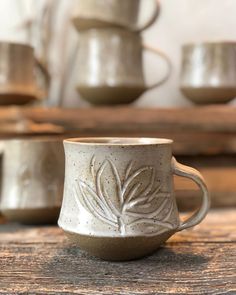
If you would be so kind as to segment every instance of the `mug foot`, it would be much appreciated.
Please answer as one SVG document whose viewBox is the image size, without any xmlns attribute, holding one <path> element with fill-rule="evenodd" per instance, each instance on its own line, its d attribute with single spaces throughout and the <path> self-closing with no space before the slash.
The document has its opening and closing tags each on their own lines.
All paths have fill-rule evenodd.
<svg viewBox="0 0 236 295">
<path fill-rule="evenodd" d="M 174 231 L 163 233 L 157 236 L 147 237 L 142 236 L 132 237 L 99 237 L 84 235 L 69 232 L 65 231 L 69 239 L 83 250 L 94 256 L 104 260 L 111 261 L 126 261 L 133 260 L 144 257 L 151 254 L 156 251 L 159 247 L 173 235 Z"/>
</svg>

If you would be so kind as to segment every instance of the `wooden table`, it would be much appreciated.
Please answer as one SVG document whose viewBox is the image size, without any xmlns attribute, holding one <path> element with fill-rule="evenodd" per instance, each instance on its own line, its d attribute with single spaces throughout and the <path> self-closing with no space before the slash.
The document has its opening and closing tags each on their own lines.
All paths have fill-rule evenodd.
<svg viewBox="0 0 236 295">
<path fill-rule="evenodd" d="M 153 255 L 141 260 L 122 263 L 111 263 L 92 258 L 74 246 L 70 245 L 61 230 L 56 227 L 31 227 L 7 224 L 0 225 L 0 294 L 131 294 L 236 294 L 236 210 L 230 209 L 211 211 L 205 221 L 200 225 L 191 230 L 176 234 L 169 242 Z"/>
</svg>

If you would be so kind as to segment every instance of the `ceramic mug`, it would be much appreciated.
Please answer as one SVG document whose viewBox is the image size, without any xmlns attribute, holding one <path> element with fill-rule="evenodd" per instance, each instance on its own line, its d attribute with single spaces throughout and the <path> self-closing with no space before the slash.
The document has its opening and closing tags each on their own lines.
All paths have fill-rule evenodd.
<svg viewBox="0 0 236 295">
<path fill-rule="evenodd" d="M 0 42 L 0 105 L 18 104 L 24 104 L 28 103 L 37 99 L 41 99 L 46 97 L 50 79 L 47 71 L 43 65 L 34 57 L 34 51 L 32 47 L 28 45 L 14 43 Z M 38 70 L 39 73 L 40 71 L 41 81 L 43 77 L 44 89 L 40 89 L 40 88 L 37 84 L 35 71 Z"/>
<path fill-rule="evenodd" d="M 236 42 L 205 42 L 207 43 L 191 44 L 187 44 L 182 47 L 182 66 L 180 88 L 184 95 L 192 101 L 199 104 L 220 103 L 225 103 L 236 97 Z"/>
<path fill-rule="evenodd" d="M 64 171 L 64 153 L 62 139 L 38 138 L 40 139 L 27 139 L 7 140 L 1 142 L 2 160 L 2 172 L 1 191 L 0 210 L 5 217 L 9 220 L 29 224 L 43 224 L 56 222 L 60 210 L 63 193 Z"/>
<path fill-rule="evenodd" d="M 151 26 L 156 20 L 159 14 L 160 8 L 159 2 L 156 0 L 145 0 L 145 2 L 154 2 L 155 6 L 152 14 L 144 24 L 140 25 L 138 23 L 139 13 L 141 0 L 85 0 L 77 0 L 73 15 L 72 20 L 77 30 L 79 31 L 87 29 L 103 27 L 122 27 L 129 30 L 141 32 Z"/>
<path fill-rule="evenodd" d="M 171 63 L 168 57 L 160 50 L 151 48 L 146 46 L 146 49 L 151 51 L 163 58 L 167 65 L 167 71 L 162 79 L 152 85 L 147 85 L 145 81 L 143 70 L 143 61 L 142 54 L 144 48 L 140 34 L 120 29 L 93 29 L 80 33 L 78 56 L 78 64 L 79 68 L 77 89 L 82 98 L 94 104 L 116 104 L 131 103 L 139 97 L 146 91 L 157 87 L 166 82 L 171 72 Z"/>
<path fill-rule="evenodd" d="M 66 170 L 63 203 L 58 224 L 80 248 L 87 251 L 91 254 L 106 260 L 126 260 L 135 259 L 152 253 L 164 242 L 175 233 L 194 226 L 201 222 L 208 212 L 210 200 L 205 181 L 199 172 L 192 168 L 180 164 L 172 157 L 172 140 L 153 138 L 81 138 L 79 139 L 71 139 L 64 141 L 66 160 Z M 202 192 L 202 197 L 200 209 L 184 222 L 180 221 L 173 188 L 173 175 L 177 175 L 191 179 L 199 186 Z"/>
</svg>

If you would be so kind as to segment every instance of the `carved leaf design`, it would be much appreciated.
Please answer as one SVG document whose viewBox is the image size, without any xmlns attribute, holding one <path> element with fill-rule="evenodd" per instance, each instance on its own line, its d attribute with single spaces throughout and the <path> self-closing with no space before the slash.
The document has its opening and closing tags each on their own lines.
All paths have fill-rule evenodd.
<svg viewBox="0 0 236 295">
<path fill-rule="evenodd" d="M 88 212 L 101 221 L 119 230 L 122 235 L 125 235 L 129 229 L 142 224 L 146 226 L 147 231 L 155 232 L 173 229 L 174 225 L 169 222 L 173 209 L 173 203 L 170 199 L 170 193 L 162 192 L 160 183 L 156 184 L 156 180 L 155 167 L 147 166 L 134 170 L 132 161 L 127 166 L 125 170 L 123 180 L 114 162 L 109 158 L 104 160 L 103 163 L 96 163 L 96 158 L 92 157 L 90 165 L 90 171 L 93 181 L 91 184 L 81 179 L 80 178 L 74 188 L 74 194 L 78 206 L 82 206 Z M 160 214 L 164 209 L 166 213 L 164 217 L 160 218 L 163 214 Z"/>
</svg>

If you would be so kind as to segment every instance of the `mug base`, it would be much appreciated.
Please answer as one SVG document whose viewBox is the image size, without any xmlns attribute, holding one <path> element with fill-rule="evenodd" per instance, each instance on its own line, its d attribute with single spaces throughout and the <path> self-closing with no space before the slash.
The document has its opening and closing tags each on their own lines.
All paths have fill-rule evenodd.
<svg viewBox="0 0 236 295">
<path fill-rule="evenodd" d="M 165 242 L 176 232 L 172 231 L 168 231 L 157 236 L 151 236 L 119 237 L 100 237 L 84 235 L 79 234 L 65 231 L 69 239 L 74 243 L 82 250 L 86 251 L 91 255 L 107 261 L 128 261 L 138 259 L 152 254 Z"/>
<path fill-rule="evenodd" d="M 90 86 L 88 87 L 80 85 L 77 88 L 77 89 L 79 93 L 82 97 L 85 100 L 95 105 L 110 105 L 129 104 L 133 102 L 137 99 L 143 94 L 146 89 L 142 86 L 119 86 L 113 87 L 109 86 L 99 87 Z"/>
<path fill-rule="evenodd" d="M 27 94 L 9 93 L 0 93 L 0 105 L 6 106 L 9 105 L 24 105 L 32 102 L 37 100 L 37 99 L 36 95 Z"/>
<path fill-rule="evenodd" d="M 218 104 L 227 103 L 229 102 L 236 97 L 236 87 L 181 87 L 181 91 L 184 95 L 186 97 L 190 100 L 196 104 L 203 104 L 201 105 L 208 104 Z"/>
<path fill-rule="evenodd" d="M 33 225 L 50 224 L 54 224 L 57 222 L 60 212 L 60 208 L 39 208 L 37 209 L 2 209 L 1 212 L 4 217 L 6 217 L 7 220 L 11 222 L 16 222 L 28 225 Z"/>
<path fill-rule="evenodd" d="M 97 29 L 100 28 L 115 27 L 120 28 L 129 27 L 129 25 L 127 24 L 122 24 L 114 23 L 114 20 L 110 20 L 106 19 L 100 20 L 91 16 L 80 16 L 78 17 L 74 17 L 72 20 L 74 26 L 78 32 L 95 28 Z"/>
</svg>

